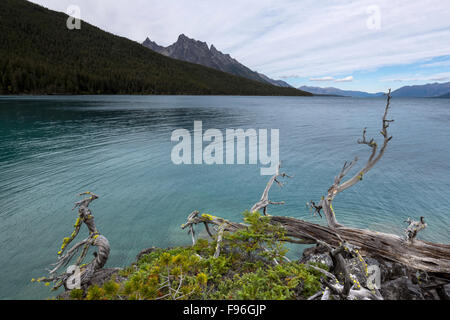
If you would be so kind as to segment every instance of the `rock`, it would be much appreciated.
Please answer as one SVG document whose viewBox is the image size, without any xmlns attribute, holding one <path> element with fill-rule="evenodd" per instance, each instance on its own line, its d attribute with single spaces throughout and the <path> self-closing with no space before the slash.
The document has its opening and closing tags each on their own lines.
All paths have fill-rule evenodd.
<svg viewBox="0 0 450 320">
<path fill-rule="evenodd" d="M 394 263 L 392 268 L 391 269 L 391 278 L 396 278 L 406 276 L 408 275 L 407 267 L 403 265 L 398 263 Z"/>
<path fill-rule="evenodd" d="M 96 272 L 90 280 L 87 286 L 91 286 L 96 285 L 100 287 L 103 286 L 104 283 L 109 281 L 113 275 L 118 275 L 118 272 L 122 269 L 118 268 L 109 268 L 105 269 L 102 269 Z"/>
<path fill-rule="evenodd" d="M 415 284 L 413 284 L 411 280 L 406 276 L 402 276 L 402 277 L 383 283 L 382 282 L 381 293 L 385 300 L 424 300 L 424 297 L 419 286 Z"/>
<path fill-rule="evenodd" d="M 437 291 L 438 295 L 439 295 L 440 299 L 445 300 L 450 300 L 450 284 L 446 284 L 446 285 L 439 286 L 436 291 Z"/>
<path fill-rule="evenodd" d="M 110 280 L 113 275 L 116 275 L 116 281 L 122 282 L 125 278 L 118 276 L 118 272 L 123 269 L 119 268 L 107 268 L 105 269 L 101 269 L 94 273 L 93 277 L 91 279 L 88 284 L 82 286 L 83 291 L 86 293 L 88 288 L 91 286 L 96 285 L 100 287 L 104 285 L 104 283 L 105 283 Z M 71 290 L 67 290 L 57 296 L 57 299 L 62 300 L 66 300 L 70 299 L 70 294 Z"/>
<path fill-rule="evenodd" d="M 380 263 L 381 278 L 381 282 L 387 282 L 394 279 L 394 278 L 391 277 L 392 267 L 393 267 L 393 263 L 388 261 L 382 261 L 381 265 Z"/>
<path fill-rule="evenodd" d="M 423 290 L 422 292 L 425 299 L 426 300 L 441 300 L 441 299 L 436 289 L 431 289 L 433 290 Z"/>
<path fill-rule="evenodd" d="M 326 247 L 322 245 L 318 245 L 305 249 L 304 250 L 302 256 L 302 260 L 307 258 L 311 256 L 311 255 L 315 255 L 319 254 L 328 253 L 329 251 L 330 250 Z"/>
<path fill-rule="evenodd" d="M 371 257 L 364 257 L 364 259 L 367 265 L 369 266 L 371 265 L 375 265 L 381 268 L 381 264 L 380 264 L 379 260 L 376 259 Z"/>
<path fill-rule="evenodd" d="M 450 284 L 445 285 L 443 288 L 443 292 L 445 293 L 446 299 L 444 300 L 450 300 Z"/>
<path fill-rule="evenodd" d="M 396 279 L 400 277 L 408 276 L 408 268 L 405 266 L 401 264 L 388 261 L 384 260 L 378 260 L 382 262 L 379 264 L 381 273 L 381 282 L 387 282 Z"/>
<path fill-rule="evenodd" d="M 310 262 L 313 263 L 321 263 L 325 265 L 330 269 L 332 269 L 333 265 L 333 263 L 331 257 L 328 252 L 330 250 L 326 247 L 321 245 L 317 245 L 312 247 L 308 248 L 303 251 L 302 257 L 299 262 L 305 264 Z"/>
<path fill-rule="evenodd" d="M 366 285 L 367 279 L 364 263 L 359 260 L 359 258 L 353 258 L 351 259 L 346 261 L 349 273 L 356 277 L 356 278 L 361 285 L 364 286 Z"/>
<path fill-rule="evenodd" d="M 306 257 L 302 258 L 303 259 L 299 262 L 304 264 L 309 263 L 320 263 L 325 265 L 329 268 L 327 269 L 332 269 L 333 265 L 332 259 L 328 253 L 324 253 L 322 254 L 318 254 L 310 255 Z"/>
</svg>

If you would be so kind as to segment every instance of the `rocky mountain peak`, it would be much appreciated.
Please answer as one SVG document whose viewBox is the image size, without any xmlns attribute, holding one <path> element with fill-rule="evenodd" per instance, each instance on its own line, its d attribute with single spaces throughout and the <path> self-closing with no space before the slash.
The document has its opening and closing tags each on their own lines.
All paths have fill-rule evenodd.
<svg viewBox="0 0 450 320">
<path fill-rule="evenodd" d="M 206 42 L 199 41 L 188 37 L 184 34 L 180 34 L 176 42 L 167 47 L 161 47 L 148 38 L 143 42 L 143 45 L 152 50 L 172 58 L 198 64 L 243 77 L 261 82 L 283 87 L 291 87 L 286 83 L 279 80 L 275 80 L 251 70 L 234 59 L 229 54 L 225 54 L 216 49 L 214 45 L 209 46 Z"/>
<path fill-rule="evenodd" d="M 190 38 L 183 34 L 180 34 L 177 41 L 169 47 L 177 48 L 181 47 L 188 50 L 200 50 L 204 51 L 203 54 L 209 50 L 207 43 L 205 42 L 198 41 L 194 39 Z"/>
<path fill-rule="evenodd" d="M 164 47 L 160 46 L 155 42 L 151 41 L 149 37 L 147 37 L 145 41 L 144 40 L 143 45 L 153 50 L 154 51 L 158 52 L 164 49 Z"/>
</svg>

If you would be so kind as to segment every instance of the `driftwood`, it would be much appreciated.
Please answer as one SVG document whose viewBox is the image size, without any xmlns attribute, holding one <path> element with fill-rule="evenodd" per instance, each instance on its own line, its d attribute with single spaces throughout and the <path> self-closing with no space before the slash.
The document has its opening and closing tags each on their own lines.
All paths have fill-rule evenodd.
<svg viewBox="0 0 450 320">
<path fill-rule="evenodd" d="M 382 127 L 380 132 L 383 138 L 381 149 L 373 139 L 367 140 L 365 128 L 363 132 L 362 139 L 358 140 L 359 144 L 366 145 L 372 149 L 367 162 L 351 179 L 343 181 L 347 175 L 357 162 L 357 158 L 350 162 L 346 162 L 326 194 L 318 205 L 312 201 L 306 205 L 316 210 L 314 214 L 319 214 L 323 210 L 328 226 L 315 224 L 294 218 L 278 216 L 270 216 L 270 222 L 280 224 L 286 231 L 287 240 L 294 243 L 313 244 L 323 242 L 334 248 L 339 248 L 344 242 L 359 248 L 362 253 L 381 257 L 388 260 L 406 265 L 411 268 L 428 272 L 441 274 L 446 277 L 450 277 L 450 245 L 433 243 L 416 239 L 417 233 L 426 226 L 422 217 L 420 222 L 407 221 L 411 224 L 406 231 L 407 235 L 406 240 L 396 235 L 361 229 L 346 227 L 338 223 L 332 204 L 335 197 L 341 192 L 353 186 L 363 180 L 364 175 L 371 170 L 382 157 L 391 138 L 388 132 L 388 127 L 394 121 L 387 119 L 391 99 L 390 90 L 387 96 L 387 102 L 382 120 Z M 186 224 L 182 228 L 189 228 L 195 244 L 194 229 L 195 224 L 213 225 L 223 231 L 234 232 L 242 228 L 246 228 L 245 224 L 231 222 L 219 217 L 204 214 L 200 215 L 198 211 L 194 211 L 189 216 Z M 268 193 L 274 181 L 280 184 L 276 178 L 288 176 L 284 173 L 280 174 L 280 166 L 276 173 L 269 181 L 259 202 L 252 207 L 251 211 L 257 211 L 262 209 L 265 215 L 268 204 L 279 204 L 284 202 L 273 202 L 269 200 Z M 207 232 L 212 236 L 208 227 Z"/>
<path fill-rule="evenodd" d="M 326 243 L 336 248 L 344 241 L 359 248 L 362 254 L 368 254 L 378 256 L 394 262 L 405 264 L 412 268 L 429 272 L 450 274 L 450 245 L 433 243 L 425 241 L 417 240 L 410 242 L 396 235 L 378 232 L 365 229 L 361 229 L 345 227 L 333 228 L 316 224 L 295 218 L 278 216 L 271 216 L 270 219 L 272 223 L 280 224 L 286 230 L 287 242 L 309 244 L 315 244 L 319 241 Z M 196 215 L 185 224 L 182 228 L 192 227 L 197 224 L 211 224 L 222 228 L 228 232 L 234 232 L 240 229 L 247 228 L 245 224 L 232 222 L 219 217 L 208 215 L 199 215 L 199 211 L 195 211 Z"/>
<path fill-rule="evenodd" d="M 329 244 L 335 247 L 339 246 L 340 238 L 344 239 L 348 243 L 359 247 L 362 253 L 379 256 L 392 261 L 401 263 L 415 269 L 431 272 L 450 274 L 450 245 L 433 243 L 416 239 L 410 242 L 400 236 L 363 229 L 352 228 L 346 227 L 332 228 L 315 224 L 301 220 L 287 217 L 273 216 L 270 220 L 275 223 L 280 223 L 286 230 L 286 235 L 290 237 L 307 240 L 314 242 L 320 240 Z"/>
<path fill-rule="evenodd" d="M 95 273 L 101 269 L 106 264 L 110 251 L 110 245 L 106 237 L 100 234 L 97 230 L 91 210 L 88 208 L 91 203 L 100 197 L 90 192 L 84 192 L 78 196 L 88 195 L 88 197 L 77 202 L 72 210 L 78 207 L 78 217 L 74 226 L 75 229 L 69 238 L 64 238 L 61 249 L 58 253 L 58 260 L 49 271 L 50 276 L 41 278 L 37 280 L 39 282 L 54 283 L 53 290 L 55 290 L 62 286 L 67 288 L 67 282 L 74 274 L 75 270 L 64 272 L 58 275 L 57 272 L 61 267 L 67 266 L 78 251 L 83 248 L 81 253 L 74 266 L 79 268 L 79 274 L 78 285 L 83 286 L 89 283 Z M 73 247 L 64 254 L 66 247 L 75 239 L 79 232 L 83 223 L 86 225 L 89 231 L 89 237 L 72 246 Z M 82 264 L 91 245 L 97 247 L 97 252 L 94 253 L 94 259 L 87 264 L 83 265 Z"/>
<path fill-rule="evenodd" d="M 366 136 L 366 127 L 363 131 L 362 139 L 358 140 L 358 144 L 366 145 L 372 149 L 368 160 L 364 167 L 357 172 L 353 177 L 345 181 L 343 181 L 346 176 L 359 160 L 356 158 L 350 162 L 345 162 L 338 176 L 336 176 L 333 185 L 329 188 L 326 196 L 322 198 L 319 204 L 323 210 L 328 224 L 331 228 L 335 228 L 341 226 L 338 222 L 332 206 L 332 202 L 338 194 L 351 187 L 363 180 L 363 178 L 367 172 L 369 172 L 382 157 L 388 145 L 392 138 L 388 132 L 389 125 L 395 120 L 386 119 L 390 108 L 391 94 L 390 96 L 391 90 L 388 91 L 387 98 L 387 102 L 382 120 L 382 127 L 380 133 L 383 137 L 383 143 L 380 149 L 374 138 L 367 140 Z"/>
</svg>

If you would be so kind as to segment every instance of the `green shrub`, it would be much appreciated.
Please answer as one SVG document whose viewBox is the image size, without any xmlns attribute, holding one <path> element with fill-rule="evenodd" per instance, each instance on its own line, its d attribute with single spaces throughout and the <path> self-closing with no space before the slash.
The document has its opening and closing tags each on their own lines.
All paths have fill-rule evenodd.
<svg viewBox="0 0 450 320">
<path fill-rule="evenodd" d="M 270 218 L 262 216 L 258 213 L 244 212 L 244 221 L 249 226 L 230 235 L 225 232 L 220 257 L 213 257 L 218 242 L 199 239 L 194 246 L 155 250 L 141 257 L 137 263 L 121 271 L 119 275 L 127 279 L 118 283 L 115 278 L 107 282 L 101 287 L 93 286 L 89 289 L 85 298 L 90 300 L 113 299 L 182 299 L 304 299 L 320 290 L 320 273 L 297 262 L 285 262 L 283 258 L 287 251 L 283 245 L 285 236 L 283 228 L 270 223 Z M 77 291 L 71 299 L 82 299 Z"/>
<path fill-rule="evenodd" d="M 81 289 L 74 289 L 70 291 L 70 298 L 75 300 L 79 300 L 83 299 L 84 293 L 85 292 Z"/>
</svg>

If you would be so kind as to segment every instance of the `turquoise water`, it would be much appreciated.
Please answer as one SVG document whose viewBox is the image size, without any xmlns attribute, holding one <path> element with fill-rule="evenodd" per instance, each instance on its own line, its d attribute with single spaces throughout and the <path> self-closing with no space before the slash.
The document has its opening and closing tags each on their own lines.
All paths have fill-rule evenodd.
<svg viewBox="0 0 450 320">
<path fill-rule="evenodd" d="M 55 260 L 62 238 L 70 234 L 77 214 L 71 210 L 77 193 L 89 190 L 101 196 L 92 206 L 98 228 L 110 241 L 112 249 L 107 266 L 124 266 L 132 262 L 139 250 L 152 246 L 188 245 L 191 239 L 180 227 L 189 213 L 196 209 L 237 221 L 241 221 L 241 213 L 252 206 L 260 197 L 269 177 L 260 175 L 259 167 L 254 165 L 175 166 L 169 157 L 174 143 L 170 142 L 171 131 L 181 128 L 192 130 L 194 120 L 203 120 L 203 128 L 255 128 L 280 129 L 280 157 L 285 171 L 293 176 L 282 190 L 274 186 L 269 197 L 275 201 L 286 200 L 286 205 L 270 207 L 271 215 L 287 215 L 319 223 L 325 223 L 306 210 L 305 203 L 310 200 L 319 200 L 326 192 L 345 161 L 359 155 L 361 164 L 368 158 L 368 147 L 356 144 L 364 127 L 368 127 L 368 136 L 378 135 L 385 100 L 323 97 L 236 97 L 142 96 L 80 96 L 76 97 L 0 97 L 0 299 L 40 299 L 52 296 L 47 287 L 30 283 L 30 279 L 45 275 L 45 268 Z M 406 217 L 425 216 L 429 226 L 419 237 L 426 240 L 449 243 L 450 216 L 450 101 L 445 99 L 392 99 L 391 117 L 397 121 L 391 125 L 390 132 L 394 137 L 384 157 L 362 182 L 337 197 L 334 206 L 339 221 L 345 225 L 402 234 Z"/>
</svg>

